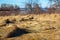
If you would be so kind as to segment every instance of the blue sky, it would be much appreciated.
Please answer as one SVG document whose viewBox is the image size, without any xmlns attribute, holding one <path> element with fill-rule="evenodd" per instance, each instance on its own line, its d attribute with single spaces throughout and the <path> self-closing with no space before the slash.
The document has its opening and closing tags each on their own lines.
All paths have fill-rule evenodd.
<svg viewBox="0 0 60 40">
<path fill-rule="evenodd" d="M 4 3 L 11 4 L 15 5 L 15 4 L 21 7 L 22 8 L 23 8 L 25 4 L 27 1 L 28 0 L 0 0 L 0 4 Z M 48 7 L 49 6 L 48 2 L 50 1 L 47 0 L 38 0 L 39 5 L 41 2 L 41 5 L 44 9 L 44 7 Z"/>
</svg>

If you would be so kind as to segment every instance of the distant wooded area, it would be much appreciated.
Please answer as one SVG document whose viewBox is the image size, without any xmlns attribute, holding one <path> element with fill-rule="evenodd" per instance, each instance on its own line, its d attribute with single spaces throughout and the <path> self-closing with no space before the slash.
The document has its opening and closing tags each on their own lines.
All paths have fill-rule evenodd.
<svg viewBox="0 0 60 40">
<path fill-rule="evenodd" d="M 29 0 L 28 3 L 26 3 L 24 8 L 20 8 L 18 5 L 6 4 L 4 3 L 0 5 L 0 14 L 2 15 L 14 13 L 16 14 L 21 13 L 27 13 L 31 14 L 32 13 L 36 14 L 49 13 L 60 13 L 60 0 L 49 0 L 50 6 L 51 7 L 46 8 L 48 7 L 44 8 L 43 8 L 40 6 L 38 6 L 42 4 L 38 4 L 38 0 L 33 0 L 35 1 Z M 54 4 L 53 5 L 53 3 L 54 3 Z"/>
</svg>

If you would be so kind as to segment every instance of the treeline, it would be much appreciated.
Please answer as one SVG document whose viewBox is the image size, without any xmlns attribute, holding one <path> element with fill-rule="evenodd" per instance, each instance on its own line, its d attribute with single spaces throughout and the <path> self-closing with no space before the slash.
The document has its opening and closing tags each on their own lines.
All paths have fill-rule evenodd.
<svg viewBox="0 0 60 40">
<path fill-rule="evenodd" d="M 12 15 L 18 15 L 20 12 L 20 7 L 18 5 L 6 4 L 1 4 L 0 7 L 0 16 L 4 16 L 7 15 L 5 16 Z"/>
<path fill-rule="evenodd" d="M 37 0 L 34 0 L 35 1 L 29 0 L 29 2 L 25 4 L 25 7 L 24 8 L 25 10 L 22 12 L 28 14 L 56 13 L 56 12 L 59 12 L 60 13 L 60 1 L 59 0 L 49 0 L 50 3 L 50 7 L 49 8 L 46 8 L 46 10 L 44 10 L 42 9 L 41 5 L 38 4 Z M 12 4 L 2 4 L 0 5 L 0 15 L 9 15 L 13 13 L 15 14 L 18 14 L 21 13 L 22 15 L 21 8 L 18 5 L 12 5 Z M 54 2 L 54 4 L 52 4 Z M 29 2 L 31 2 L 29 3 Z M 34 2 L 34 3 L 33 2 Z"/>
<path fill-rule="evenodd" d="M 34 3 L 33 5 L 29 3 L 27 3 L 26 2 L 25 6 L 24 10 L 25 8 L 25 13 L 30 13 L 31 14 L 32 13 L 37 14 L 46 13 L 44 12 L 49 13 L 55 13 L 56 8 L 54 7 L 47 8 L 46 10 L 42 10 L 42 9 L 41 5 L 40 7 L 38 3 Z M 7 4 L 1 4 L 0 9 L 0 11 L 5 11 L 9 11 L 13 13 L 20 13 L 21 12 L 21 8 L 17 5 Z M 1 12 L 0 13 L 1 15 Z M 6 12 L 6 13 L 7 13 L 8 12 Z"/>
<path fill-rule="evenodd" d="M 27 3 L 26 5 L 25 3 L 25 6 L 24 10 L 25 8 L 25 13 L 33 13 L 37 14 L 42 12 L 42 8 L 36 3 L 35 3 L 32 8 L 32 4 Z M 21 9 L 18 5 L 6 4 L 1 4 L 0 9 L 0 11 L 13 11 L 11 12 L 16 11 L 18 11 L 16 12 L 21 11 Z"/>
<path fill-rule="evenodd" d="M 19 11 L 20 9 L 21 8 L 17 5 L 7 4 L 1 4 L 0 9 L 0 11 Z"/>
<path fill-rule="evenodd" d="M 40 6 L 38 5 L 40 4 L 34 3 L 33 7 L 32 4 L 28 3 L 26 5 L 25 3 L 25 7 L 24 10 L 25 8 L 25 13 L 28 14 L 36 14 L 49 13 L 54 13 L 55 12 L 55 8 L 54 7 L 48 8 L 47 7 L 46 11 L 41 9 L 43 8 Z M 18 5 L 6 4 L 1 4 L 0 9 L 0 15 L 9 15 L 13 13 L 17 15 L 17 14 L 21 13 L 21 9 Z"/>
</svg>

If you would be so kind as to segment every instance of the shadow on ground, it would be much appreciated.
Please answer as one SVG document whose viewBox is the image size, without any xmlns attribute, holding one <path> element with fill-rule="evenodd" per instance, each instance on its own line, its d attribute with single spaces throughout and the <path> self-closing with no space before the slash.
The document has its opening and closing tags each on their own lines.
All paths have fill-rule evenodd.
<svg viewBox="0 0 60 40">
<path fill-rule="evenodd" d="M 10 38 L 20 36 L 24 34 L 31 33 L 25 30 L 27 29 L 21 29 L 17 27 L 16 26 L 16 30 L 13 31 L 8 34 L 7 38 Z"/>
</svg>

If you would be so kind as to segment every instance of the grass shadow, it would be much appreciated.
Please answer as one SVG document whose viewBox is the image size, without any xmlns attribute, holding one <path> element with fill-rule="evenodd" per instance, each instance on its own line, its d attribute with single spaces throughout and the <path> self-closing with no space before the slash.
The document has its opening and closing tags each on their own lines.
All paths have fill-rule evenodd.
<svg viewBox="0 0 60 40">
<path fill-rule="evenodd" d="M 31 33 L 25 30 L 27 29 L 21 29 L 17 27 L 16 28 L 14 31 L 9 33 L 7 37 L 8 38 L 10 38 L 20 36 L 24 34 Z"/>
</svg>

